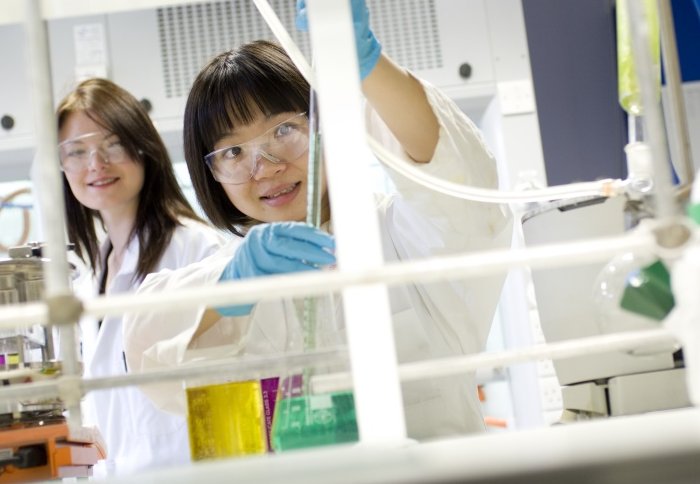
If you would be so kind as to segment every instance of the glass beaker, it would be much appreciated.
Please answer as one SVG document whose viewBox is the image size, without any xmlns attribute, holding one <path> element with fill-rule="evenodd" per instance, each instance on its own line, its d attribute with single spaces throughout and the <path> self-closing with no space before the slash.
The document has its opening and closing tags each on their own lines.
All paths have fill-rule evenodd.
<svg viewBox="0 0 700 484">
<path fill-rule="evenodd" d="M 194 386 L 186 387 L 187 409 L 187 417 L 191 457 L 193 461 L 218 458 L 242 456 L 265 453 L 268 449 L 268 440 L 266 431 L 262 387 L 261 380 L 251 380 L 247 381 L 217 381 L 204 384 L 200 381 Z"/>
<path fill-rule="evenodd" d="M 329 393 L 316 394 L 312 392 L 311 380 L 315 374 L 348 369 L 328 365 L 324 367 L 306 368 L 299 372 L 292 373 L 281 378 L 272 429 L 272 449 L 277 452 L 310 447 L 356 442 L 359 438 L 355 412 L 353 392 L 348 390 Z M 294 351 L 300 348 L 306 351 L 327 347 L 343 345 L 345 341 L 344 328 L 339 326 L 341 308 L 335 297 L 330 296 L 293 301 L 291 305 L 292 310 L 286 310 L 288 327 L 291 331 L 288 337 L 288 350 Z"/>
</svg>

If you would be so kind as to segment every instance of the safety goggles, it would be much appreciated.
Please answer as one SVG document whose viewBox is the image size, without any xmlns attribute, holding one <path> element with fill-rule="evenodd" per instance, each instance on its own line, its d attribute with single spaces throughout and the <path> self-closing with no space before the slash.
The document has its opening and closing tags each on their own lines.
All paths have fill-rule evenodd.
<svg viewBox="0 0 700 484">
<path fill-rule="evenodd" d="M 276 125 L 250 141 L 236 145 L 225 147 L 212 152 L 204 157 L 206 163 L 216 181 L 225 184 L 244 184 L 253 177 L 258 165 L 258 160 L 263 157 L 273 163 L 284 163 L 294 161 L 300 157 L 309 147 L 308 120 L 305 113 L 300 113 Z"/>
<path fill-rule="evenodd" d="M 97 132 L 91 132 L 64 141 L 58 144 L 61 168 L 64 172 L 71 173 L 79 172 L 87 169 L 94 154 L 98 153 L 103 163 L 112 164 L 122 163 L 129 159 L 127 152 L 116 135 L 109 135 L 105 136 L 101 133 Z"/>
</svg>

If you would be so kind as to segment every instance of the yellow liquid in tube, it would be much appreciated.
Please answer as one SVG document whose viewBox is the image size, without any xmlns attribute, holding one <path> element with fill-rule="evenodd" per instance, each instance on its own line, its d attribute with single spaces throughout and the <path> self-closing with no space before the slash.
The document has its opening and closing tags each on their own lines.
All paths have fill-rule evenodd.
<svg viewBox="0 0 700 484">
<path fill-rule="evenodd" d="M 632 41 L 626 2 L 630 0 L 616 0 L 616 12 L 618 81 L 619 104 L 630 115 L 639 116 L 643 114 L 642 98 L 633 57 Z M 659 22 L 656 0 L 631 0 L 632 1 L 642 1 L 644 6 L 644 13 L 649 30 L 649 43 L 648 47 L 652 60 L 654 80 L 657 96 L 660 96 L 661 73 L 660 63 Z"/>
<path fill-rule="evenodd" d="M 265 430 L 261 386 L 259 381 L 249 381 L 247 382 L 231 382 L 190 388 L 186 389 L 188 408 L 188 423 L 191 457 L 193 461 L 216 458 L 259 454 L 267 452 L 267 436 Z"/>
</svg>

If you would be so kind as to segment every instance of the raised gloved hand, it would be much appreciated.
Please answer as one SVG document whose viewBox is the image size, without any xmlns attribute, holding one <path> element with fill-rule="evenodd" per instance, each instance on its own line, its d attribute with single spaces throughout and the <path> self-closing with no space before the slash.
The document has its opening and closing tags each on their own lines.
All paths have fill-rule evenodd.
<svg viewBox="0 0 700 484">
<path fill-rule="evenodd" d="M 370 28 L 369 23 L 369 11 L 364 0 L 350 0 L 352 13 L 357 53 L 360 70 L 360 76 L 363 81 L 375 67 L 381 54 L 381 45 L 376 38 Z M 296 15 L 296 25 L 299 30 L 308 31 L 308 21 L 305 0 L 297 0 Z"/>
<path fill-rule="evenodd" d="M 335 245 L 333 237 L 326 233 L 307 224 L 299 222 L 276 222 L 254 226 L 247 234 L 243 242 L 220 276 L 219 281 L 237 280 L 265 275 L 288 273 L 318 269 L 323 266 L 334 264 L 336 260 L 333 252 Z M 216 307 L 217 312 L 225 316 L 240 316 L 248 314 L 252 311 L 253 303 L 234 306 Z"/>
</svg>

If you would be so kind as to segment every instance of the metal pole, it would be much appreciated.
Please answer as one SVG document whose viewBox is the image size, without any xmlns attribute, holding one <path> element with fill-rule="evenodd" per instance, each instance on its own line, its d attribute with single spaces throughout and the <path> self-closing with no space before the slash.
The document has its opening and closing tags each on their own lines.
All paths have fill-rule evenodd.
<svg viewBox="0 0 700 484">
<path fill-rule="evenodd" d="M 327 155 L 326 167 L 337 247 L 338 268 L 342 271 L 382 268 L 383 260 L 380 231 L 373 196 L 367 181 L 370 176 L 369 165 L 372 155 L 365 141 L 366 135 L 362 113 L 362 97 L 350 6 L 348 0 L 307 0 L 311 44 L 317 67 L 315 71 L 318 93 L 318 104 L 324 143 L 324 151 Z M 360 441 L 364 444 L 400 442 L 407 437 L 387 287 L 383 283 L 343 289 L 342 297 L 354 384 L 354 397 Z"/>
<path fill-rule="evenodd" d="M 490 353 L 483 353 L 428 360 L 403 364 L 399 368 L 401 382 L 415 381 L 461 374 L 485 368 L 503 368 L 527 362 L 564 359 L 616 351 L 633 351 L 663 345 L 670 352 L 679 345 L 677 340 L 667 329 L 652 329 L 586 337 L 536 345 L 528 347 Z M 311 387 L 314 392 L 323 393 L 344 390 L 351 387 L 351 379 L 349 374 L 338 373 L 314 376 Z"/>
<path fill-rule="evenodd" d="M 300 273 L 221 283 L 213 286 L 166 291 L 149 294 L 127 294 L 93 298 L 84 301 L 84 316 L 100 318 L 108 316 L 150 311 L 171 311 L 207 305 L 237 304 L 263 300 L 272 300 L 325 294 L 342 290 L 350 286 L 364 286 L 377 284 L 398 285 L 413 281 L 427 282 L 492 275 L 521 267 L 536 269 L 573 266 L 607 260 L 623 252 L 642 253 L 655 253 L 657 249 L 656 240 L 651 230 L 641 230 L 618 236 L 513 249 L 503 249 L 409 261 L 389 263 L 373 269 Z M 0 329 L 30 326 L 46 316 L 45 305 L 40 303 L 0 306 Z"/>
<path fill-rule="evenodd" d="M 44 267 L 45 298 L 48 305 L 49 319 L 54 298 L 72 294 L 70 286 L 69 264 L 67 258 L 65 230 L 65 213 L 62 189 L 62 183 L 57 154 L 57 133 L 53 104 L 49 54 L 45 23 L 42 16 L 40 0 L 25 0 L 25 22 L 29 46 L 30 74 L 35 115 L 36 144 L 37 148 L 33 170 L 40 209 L 40 224 L 46 245 L 45 256 L 50 260 Z M 64 375 L 78 375 L 75 324 L 67 324 L 60 327 L 62 371 Z M 65 403 L 69 411 L 69 424 L 76 427 L 80 422 L 80 413 L 79 402 L 69 398 Z"/>
<path fill-rule="evenodd" d="M 659 96 L 655 84 L 655 77 L 653 73 L 651 55 L 649 51 L 649 22 L 645 15 L 643 2 L 636 0 L 625 1 L 629 13 L 632 48 L 635 69 L 642 97 L 645 132 L 651 148 L 652 154 L 653 178 L 656 209 L 656 216 L 661 219 L 678 214 L 679 210 L 674 200 L 671 172 L 665 128 Z"/>
<path fill-rule="evenodd" d="M 681 182 L 688 185 L 692 184 L 694 179 L 694 172 L 682 86 L 682 78 L 679 63 L 671 0 L 658 0 L 659 23 L 663 64 L 669 101 L 667 108 L 672 122 L 673 132 L 669 134 L 669 141 L 673 147 L 678 159 L 674 164 Z"/>
<path fill-rule="evenodd" d="M 177 367 L 153 369 L 137 373 L 79 380 L 75 387 L 80 396 L 90 391 L 121 387 L 153 384 L 209 376 L 213 374 L 233 374 L 242 379 L 272 376 L 279 367 L 293 370 L 298 368 L 331 365 L 347 362 L 347 352 L 345 348 L 329 348 L 310 352 L 244 357 L 240 358 L 230 357 L 183 364 Z M 65 385 L 66 379 L 62 377 L 17 385 L 0 386 L 0 402 L 13 401 L 22 398 L 48 398 L 55 397 Z"/>
</svg>

